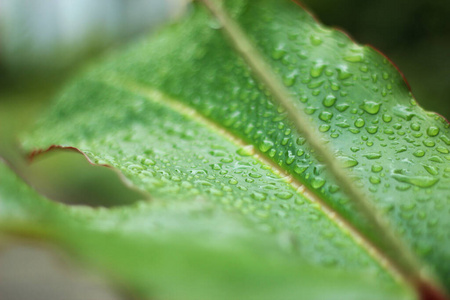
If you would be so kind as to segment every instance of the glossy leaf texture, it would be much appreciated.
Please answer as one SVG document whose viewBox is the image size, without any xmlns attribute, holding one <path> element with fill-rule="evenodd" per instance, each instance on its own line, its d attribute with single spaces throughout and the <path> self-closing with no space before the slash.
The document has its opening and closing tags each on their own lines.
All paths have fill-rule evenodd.
<svg viewBox="0 0 450 300">
<path fill-rule="evenodd" d="M 314 265 L 350 271 L 361 271 L 379 276 L 380 282 L 390 282 L 393 271 L 361 236 L 375 242 L 382 232 L 374 232 L 340 191 L 323 164 L 314 157 L 305 140 L 294 130 L 281 109 L 274 105 L 270 96 L 223 36 L 218 25 L 202 7 L 195 6 L 191 14 L 184 20 L 163 30 L 158 34 L 108 58 L 68 86 L 32 134 L 24 140 L 26 150 L 44 150 L 53 145 L 78 148 L 97 164 L 107 164 L 119 170 L 137 187 L 149 193 L 156 200 L 142 204 L 144 212 L 161 203 L 172 204 L 181 211 L 195 203 L 212 207 L 221 213 L 242 218 L 256 231 L 274 235 L 287 234 L 295 255 Z M 450 259 L 449 217 L 450 185 L 449 124 L 438 115 L 425 112 L 417 105 L 401 75 L 388 60 L 371 48 L 357 45 L 341 32 L 323 27 L 298 5 L 290 1 L 226 1 L 227 9 L 250 37 L 306 113 L 354 178 L 356 184 L 362 188 L 414 251 L 448 287 L 450 267 L 446 262 Z M 114 213 L 92 211 L 91 219 L 103 219 L 118 231 L 126 229 L 133 234 L 140 234 L 144 229 L 129 216 L 125 221 L 115 219 Z M 142 213 L 141 219 L 152 219 L 152 213 Z M 163 226 L 178 224 L 177 216 Z"/>
</svg>

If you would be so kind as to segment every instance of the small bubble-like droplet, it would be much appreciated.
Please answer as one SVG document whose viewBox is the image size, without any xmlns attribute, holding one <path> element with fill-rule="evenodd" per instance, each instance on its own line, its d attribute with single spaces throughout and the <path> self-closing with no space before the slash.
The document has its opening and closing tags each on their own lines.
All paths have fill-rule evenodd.
<svg viewBox="0 0 450 300">
<path fill-rule="evenodd" d="M 427 165 L 424 165 L 425 170 L 430 174 L 433 175 L 438 175 L 438 171 L 436 167 L 431 166 Z"/>
<path fill-rule="evenodd" d="M 411 129 L 415 131 L 419 131 L 420 129 L 420 125 L 416 123 L 412 123 L 410 127 L 411 127 Z"/>
<path fill-rule="evenodd" d="M 365 125 L 365 121 L 361 118 L 357 118 L 359 119 L 356 119 L 355 124 L 354 122 L 355 127 L 360 128 L 364 126 Z"/>
<path fill-rule="evenodd" d="M 350 168 L 355 166 L 358 165 L 358 161 L 354 158 L 349 156 L 343 155 L 338 156 L 337 157 L 341 162 L 342 166 L 346 168 Z"/>
<path fill-rule="evenodd" d="M 252 145 L 248 145 L 238 149 L 236 152 L 238 155 L 243 156 L 250 156 L 254 154 L 255 153 L 254 146 Z"/>
<path fill-rule="evenodd" d="M 383 170 L 383 167 L 381 165 L 375 164 L 373 166 L 372 164 L 371 170 L 372 172 L 377 173 Z"/>
<path fill-rule="evenodd" d="M 321 64 L 323 65 L 318 65 L 314 66 L 310 69 L 310 73 L 311 77 L 316 78 L 320 77 L 321 76 L 323 71 L 325 67 L 325 65 Z"/>
<path fill-rule="evenodd" d="M 310 38 L 311 44 L 315 46 L 317 46 L 321 45 L 323 41 L 322 41 L 321 37 L 315 35 L 311 35 Z"/>
<path fill-rule="evenodd" d="M 288 192 L 278 192 L 280 193 L 275 193 L 275 197 L 276 196 L 281 199 L 286 200 L 290 199 L 293 195 L 292 193 Z"/>
<path fill-rule="evenodd" d="M 449 150 L 447 148 L 443 147 L 437 147 L 436 150 L 441 153 L 444 154 L 448 154 L 449 152 Z"/>
<path fill-rule="evenodd" d="M 333 113 L 326 111 L 324 111 L 320 113 L 319 118 L 323 121 L 328 121 L 332 119 L 333 115 Z"/>
<path fill-rule="evenodd" d="M 392 121 L 392 116 L 388 114 L 383 114 L 382 118 L 384 122 L 388 123 Z"/>
<path fill-rule="evenodd" d="M 423 157 L 425 155 L 425 151 L 424 151 L 420 149 L 418 150 L 416 150 L 413 154 L 414 156 L 419 157 Z"/>
<path fill-rule="evenodd" d="M 433 147 L 435 146 L 435 142 L 431 140 L 424 140 L 423 143 L 426 147 Z"/>
<path fill-rule="evenodd" d="M 366 100 L 362 106 L 361 108 L 368 113 L 373 115 L 378 113 L 380 109 L 381 103 L 380 103 L 373 101 L 368 101 Z"/>
<path fill-rule="evenodd" d="M 330 125 L 326 124 L 323 124 L 319 126 L 319 131 L 322 132 L 326 132 L 330 129 Z"/>
<path fill-rule="evenodd" d="M 328 95 L 328 97 L 327 95 L 323 101 L 323 105 L 326 107 L 330 107 L 334 105 L 336 101 L 336 97 L 333 95 Z"/>
<path fill-rule="evenodd" d="M 265 193 L 254 191 L 256 192 L 252 192 L 251 197 L 256 200 L 261 201 L 262 201 L 266 200 L 267 196 L 267 194 Z"/>
<path fill-rule="evenodd" d="M 281 48 L 279 48 L 275 49 L 272 53 L 272 58 L 276 60 L 279 60 L 284 57 L 287 53 L 287 51 Z"/>
<path fill-rule="evenodd" d="M 274 143 L 272 141 L 268 140 L 263 140 L 261 144 L 259 145 L 259 149 L 264 153 L 270 150 L 274 145 Z"/>
<path fill-rule="evenodd" d="M 374 160 L 372 159 L 378 159 L 382 157 L 381 153 L 375 152 L 371 152 L 373 153 L 369 153 L 362 155 L 365 157 L 368 159 Z"/>
<path fill-rule="evenodd" d="M 439 181 L 439 178 L 424 176 L 409 176 L 401 174 L 395 174 L 395 173 L 391 176 L 395 179 L 400 182 L 412 184 L 412 185 L 423 188 L 427 188 L 431 187 Z"/>
<path fill-rule="evenodd" d="M 439 128 L 434 126 L 430 126 L 427 130 L 427 132 L 428 136 L 433 137 L 439 134 L 440 129 Z"/>
<path fill-rule="evenodd" d="M 311 186 L 315 189 L 318 189 L 322 187 L 325 183 L 326 182 L 325 179 L 324 179 L 320 177 L 317 177 L 313 178 L 311 182 Z"/>
<path fill-rule="evenodd" d="M 379 184 L 381 181 L 381 179 L 377 176 L 370 176 L 369 181 L 373 184 Z"/>
<path fill-rule="evenodd" d="M 300 174 L 304 173 L 309 166 L 310 165 L 305 165 L 297 164 L 294 169 L 294 172 L 298 174 Z"/>
</svg>

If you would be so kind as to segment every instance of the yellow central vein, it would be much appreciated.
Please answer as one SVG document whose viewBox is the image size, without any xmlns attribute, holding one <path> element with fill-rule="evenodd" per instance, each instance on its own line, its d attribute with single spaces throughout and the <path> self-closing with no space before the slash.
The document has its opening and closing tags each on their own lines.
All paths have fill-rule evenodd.
<svg viewBox="0 0 450 300">
<path fill-rule="evenodd" d="M 254 149 L 253 157 L 261 163 L 265 165 L 270 166 L 273 173 L 281 177 L 308 201 L 320 205 L 317 209 L 325 215 L 330 220 L 337 225 L 340 230 L 351 238 L 377 262 L 393 276 L 397 281 L 404 282 L 404 279 L 394 263 L 375 245 L 368 239 L 356 228 L 324 201 L 318 197 L 298 180 L 285 170 L 277 165 L 258 150 Z M 200 124 L 212 131 L 219 134 L 239 148 L 243 147 L 254 146 L 228 131 L 222 126 L 212 120 L 207 118 L 191 107 L 184 104 L 179 100 L 177 100 L 156 89 L 142 85 L 137 82 L 121 78 L 117 75 L 110 75 L 98 80 L 105 84 L 126 90 L 140 95 L 155 103 L 168 108 L 182 115 L 187 117 Z"/>
</svg>

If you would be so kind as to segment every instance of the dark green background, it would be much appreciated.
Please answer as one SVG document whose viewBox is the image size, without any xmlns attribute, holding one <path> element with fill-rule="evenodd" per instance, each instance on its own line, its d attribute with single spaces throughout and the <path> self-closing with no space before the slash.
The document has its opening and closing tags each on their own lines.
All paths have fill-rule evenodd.
<svg viewBox="0 0 450 300">
<path fill-rule="evenodd" d="M 421 106 L 428 110 L 435 111 L 449 119 L 450 115 L 450 1 L 445 0 L 317 0 L 304 0 L 302 1 L 324 24 L 342 29 L 347 32 L 359 43 L 370 44 L 382 52 L 396 64 L 408 81 L 416 98 Z"/>
</svg>

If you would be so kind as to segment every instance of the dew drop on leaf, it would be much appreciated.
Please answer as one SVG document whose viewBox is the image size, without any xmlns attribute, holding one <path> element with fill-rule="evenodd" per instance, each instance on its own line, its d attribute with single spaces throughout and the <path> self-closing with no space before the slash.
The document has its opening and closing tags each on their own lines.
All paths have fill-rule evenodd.
<svg viewBox="0 0 450 300">
<path fill-rule="evenodd" d="M 370 160 L 377 159 L 378 159 L 382 157 L 381 153 L 377 152 L 373 152 L 369 153 L 362 155 L 368 159 L 372 159 Z"/>
<path fill-rule="evenodd" d="M 326 107 L 330 107 L 334 105 L 336 101 L 336 97 L 333 95 L 328 95 L 328 97 L 327 95 L 323 101 L 323 105 Z"/>
<path fill-rule="evenodd" d="M 355 127 L 360 128 L 364 126 L 365 124 L 365 123 L 364 119 L 360 118 L 356 119 L 354 123 Z"/>
<path fill-rule="evenodd" d="M 365 100 L 361 108 L 368 113 L 373 115 L 378 113 L 380 109 L 381 103 L 380 103 L 373 101 L 371 101 Z"/>
<path fill-rule="evenodd" d="M 325 179 L 324 179 L 320 177 L 317 177 L 313 178 L 311 182 L 311 186 L 315 189 L 318 189 L 322 187 L 325 183 L 326 182 Z"/>
<path fill-rule="evenodd" d="M 438 127 L 434 126 L 430 126 L 429 128 L 428 126 L 427 132 L 428 136 L 433 137 L 439 134 L 440 129 Z"/>
<path fill-rule="evenodd" d="M 293 195 L 292 193 L 288 192 L 278 192 L 280 193 L 275 193 L 275 197 L 276 196 L 279 198 L 283 200 L 287 200 L 291 198 Z"/>
<path fill-rule="evenodd" d="M 431 187 L 439 181 L 439 179 L 434 177 L 422 176 L 410 176 L 401 174 L 397 174 L 395 173 L 391 176 L 398 181 L 404 183 L 408 183 L 418 187 L 424 188 L 428 188 Z"/>
<path fill-rule="evenodd" d="M 274 143 L 272 141 L 268 140 L 263 140 L 259 146 L 259 149 L 264 153 L 270 150 L 274 145 Z"/>
</svg>

